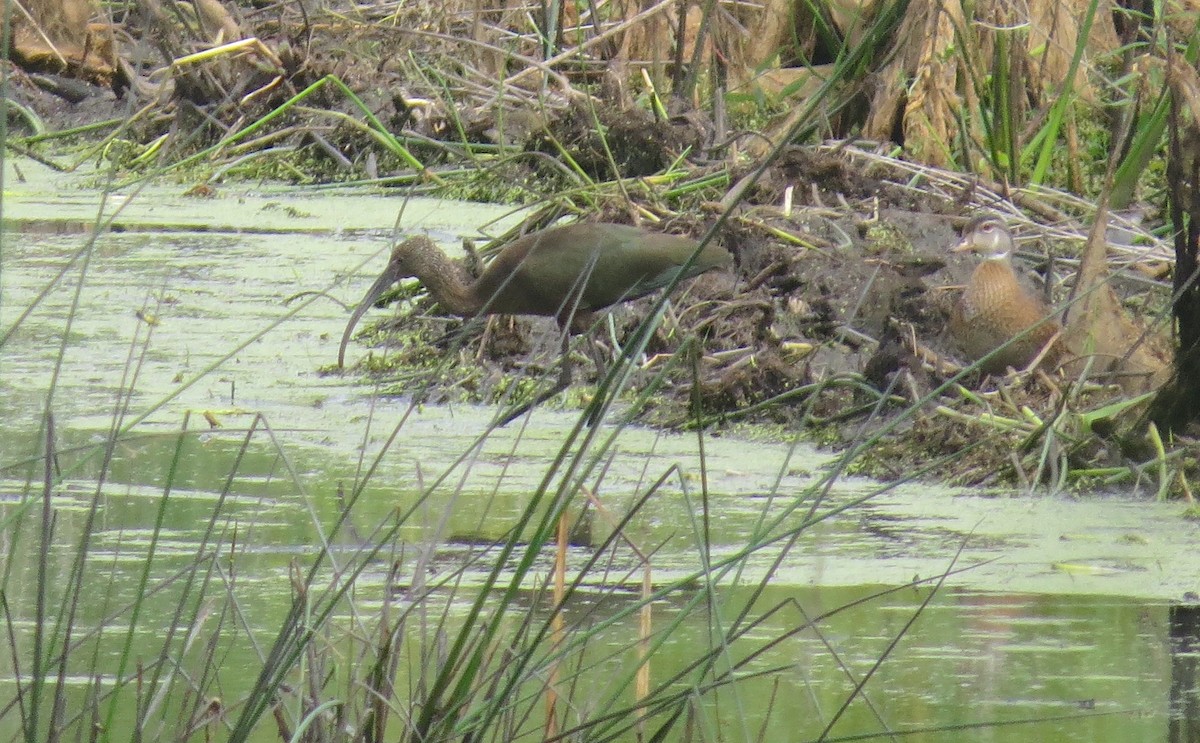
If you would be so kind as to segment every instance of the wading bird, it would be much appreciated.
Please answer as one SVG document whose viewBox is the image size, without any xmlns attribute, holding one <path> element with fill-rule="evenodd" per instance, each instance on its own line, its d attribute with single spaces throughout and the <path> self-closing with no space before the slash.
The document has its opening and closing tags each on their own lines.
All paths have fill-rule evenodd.
<svg viewBox="0 0 1200 743">
<path fill-rule="evenodd" d="M 563 332 L 563 372 L 555 388 L 522 409 L 527 409 L 565 388 L 570 382 L 570 366 L 566 358 L 569 333 L 582 333 L 592 325 L 592 313 L 616 303 L 635 299 L 667 285 L 682 273 L 683 279 L 732 264 L 731 254 L 713 243 L 706 245 L 690 263 L 699 243 L 687 237 L 649 232 L 635 226 L 607 223 L 579 223 L 542 230 L 521 237 L 503 247 L 478 279 L 471 280 L 427 237 L 415 236 L 394 247 L 387 267 L 363 297 L 346 326 L 339 349 L 338 366 L 343 366 L 345 348 L 357 322 L 384 291 L 401 278 L 417 277 L 441 307 L 453 314 L 465 317 L 494 314 L 554 316 Z"/>
</svg>

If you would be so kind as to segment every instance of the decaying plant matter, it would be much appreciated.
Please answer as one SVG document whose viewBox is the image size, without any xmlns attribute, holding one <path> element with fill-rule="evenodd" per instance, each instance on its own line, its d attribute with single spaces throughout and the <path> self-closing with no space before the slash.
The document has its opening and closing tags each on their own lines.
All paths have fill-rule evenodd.
<svg viewBox="0 0 1200 743">
<path fill-rule="evenodd" d="M 1172 93 L 1168 171 L 1171 217 L 1176 229 L 1174 236 L 1176 266 L 1174 284 L 1173 306 L 1178 341 L 1172 381 L 1160 391 L 1151 409 L 1150 418 L 1168 432 L 1182 431 L 1190 424 L 1200 420 L 1200 73 L 1183 59 L 1177 57 L 1170 60 L 1168 78 Z"/>
</svg>

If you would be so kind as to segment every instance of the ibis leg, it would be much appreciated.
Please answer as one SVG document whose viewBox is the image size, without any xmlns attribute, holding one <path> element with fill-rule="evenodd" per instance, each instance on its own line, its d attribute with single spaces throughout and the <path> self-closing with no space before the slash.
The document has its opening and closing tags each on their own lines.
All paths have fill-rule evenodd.
<svg viewBox="0 0 1200 743">
<path fill-rule="evenodd" d="M 502 427 L 549 399 L 570 387 L 572 380 L 572 364 L 569 353 L 570 334 L 565 330 L 563 330 L 560 364 L 560 374 L 553 386 L 527 401 L 516 406 L 496 422 L 496 427 Z"/>
</svg>

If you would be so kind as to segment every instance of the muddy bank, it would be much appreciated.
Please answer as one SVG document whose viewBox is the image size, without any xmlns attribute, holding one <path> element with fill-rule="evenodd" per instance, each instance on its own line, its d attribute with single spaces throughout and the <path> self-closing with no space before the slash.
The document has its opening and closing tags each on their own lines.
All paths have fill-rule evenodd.
<svg viewBox="0 0 1200 743">
<path fill-rule="evenodd" d="M 796 148 L 749 190 L 714 237 L 735 256 L 735 270 L 693 278 L 681 289 L 641 360 L 626 397 L 639 420 L 665 426 L 722 426 L 745 421 L 803 431 L 825 443 L 857 441 L 872 432 L 886 431 L 884 444 L 861 465 L 877 476 L 898 477 L 910 473 L 913 464 L 934 464 L 930 473 L 963 482 L 1012 484 L 1054 477 L 1067 484 L 1066 472 L 1122 461 L 1122 446 L 1084 432 L 1079 418 L 1123 396 L 1117 386 L 1058 375 L 1048 382 L 1033 376 L 1005 379 L 972 373 L 926 400 L 966 363 L 945 331 L 951 309 L 976 263 L 974 256 L 948 253 L 964 221 L 986 209 L 978 203 L 947 198 L 941 189 L 898 183 L 895 172 L 826 148 Z M 559 342 L 555 323 L 543 317 L 464 322 L 442 316 L 428 300 L 419 299 L 369 334 L 370 345 L 388 347 L 386 361 L 375 355 L 358 369 L 398 382 L 391 391 L 410 395 L 418 378 L 430 400 L 509 401 L 515 379 L 532 388 L 542 372 L 553 377 Z M 1047 229 L 1027 220 L 1013 223 L 1020 245 L 1019 270 L 1030 291 L 1042 292 L 1048 277 L 1051 297 L 1064 300 L 1084 233 Z M 607 359 L 629 340 L 655 300 L 646 298 L 612 309 L 610 324 L 577 341 L 576 382 L 594 384 L 599 376 L 588 343 Z M 1129 304 L 1143 314 L 1165 309 L 1169 287 L 1140 277 L 1117 283 Z M 664 219 L 663 229 L 700 238 L 716 223 L 717 206 L 700 203 L 693 212 Z M 1124 262 L 1148 265 L 1167 248 L 1145 240 Z M 703 350 L 697 363 L 671 356 L 693 338 Z M 580 387 L 563 402 L 570 407 L 588 400 L 588 388 Z M 790 187 L 792 202 L 787 213 L 780 204 Z M 617 222 L 623 215 L 615 210 L 602 216 Z"/>
</svg>

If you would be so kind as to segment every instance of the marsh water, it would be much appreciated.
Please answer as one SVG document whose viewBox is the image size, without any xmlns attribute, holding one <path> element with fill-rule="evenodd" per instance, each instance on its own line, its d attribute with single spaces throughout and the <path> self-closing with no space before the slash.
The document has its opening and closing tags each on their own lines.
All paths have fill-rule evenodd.
<svg viewBox="0 0 1200 743">
<path fill-rule="evenodd" d="M 328 539 L 332 555 L 357 550 L 405 514 L 397 529 L 430 576 L 452 574 L 457 591 L 481 584 L 490 566 L 479 548 L 508 534 L 578 420 L 578 412 L 546 409 L 489 433 L 495 410 L 463 404 L 414 406 L 407 395 L 383 396 L 360 377 L 330 373 L 347 310 L 382 266 L 401 198 L 375 193 L 229 188 L 212 199 L 185 198 L 180 187 L 159 186 L 100 197 L 22 162 L 23 182 L 7 171 L 0 273 L 0 357 L 0 510 L 6 625 L 18 648 L 27 648 L 38 579 L 32 542 L 47 481 L 53 505 L 52 581 L 63 581 L 85 530 L 95 590 L 78 612 L 96 625 L 145 594 L 136 636 L 148 642 L 172 621 L 171 577 L 191 564 L 218 520 L 242 623 L 265 645 L 292 601 L 292 574 Z M 724 606 L 777 607 L 744 639 L 764 645 L 741 674 L 771 669 L 759 686 L 742 682 L 703 697 L 704 740 L 808 740 L 829 729 L 832 737 L 905 735 L 904 740 L 1158 740 L 1167 738 L 1173 706 L 1192 695 L 1178 605 L 1200 585 L 1196 527 L 1179 504 L 1153 502 L 1151 491 L 1070 496 L 960 490 L 915 483 L 891 486 L 843 475 L 835 453 L 745 430 L 699 435 L 602 424 L 593 435 L 605 442 L 585 477 L 599 536 L 638 503 L 624 533 L 651 557 L 650 583 L 690 580 L 711 596 L 703 609 L 677 590 L 654 605 L 654 622 L 679 626 L 655 655 L 651 672 L 667 679 L 685 663 L 688 645 L 709 640 Z M 614 647 L 627 648 L 638 620 L 622 613 L 645 577 L 639 561 L 613 565 L 602 590 L 581 590 L 567 613 L 610 619 Z M 405 230 L 423 230 L 448 245 L 509 213 L 493 207 L 414 199 L 404 211 Z M 410 584 L 412 555 L 387 554 L 358 575 L 354 600 L 368 607 Z M 246 651 L 222 659 L 223 697 L 231 699 L 258 674 L 260 656 Z M 1 697 L 15 696 L 13 652 L 0 653 Z M 11 704 L 0 721 L 0 740 L 20 736 L 21 723 Z M 329 536 L 350 495 L 366 482 L 345 526 Z M 527 582 L 531 602 L 550 567 L 549 557 Z M 50 475 L 38 455 L 49 437 L 57 453 Z M 569 567 L 592 555 L 585 543 L 572 549 Z M 841 702 L 864 680 L 863 692 L 841 714 Z M 815 514 L 825 516 L 800 532 L 790 528 Z M 619 677 L 623 656 L 616 650 L 607 661 Z M 101 641 L 98 657 L 118 652 Z M 258 740 L 278 739 L 265 725 Z"/>
</svg>

